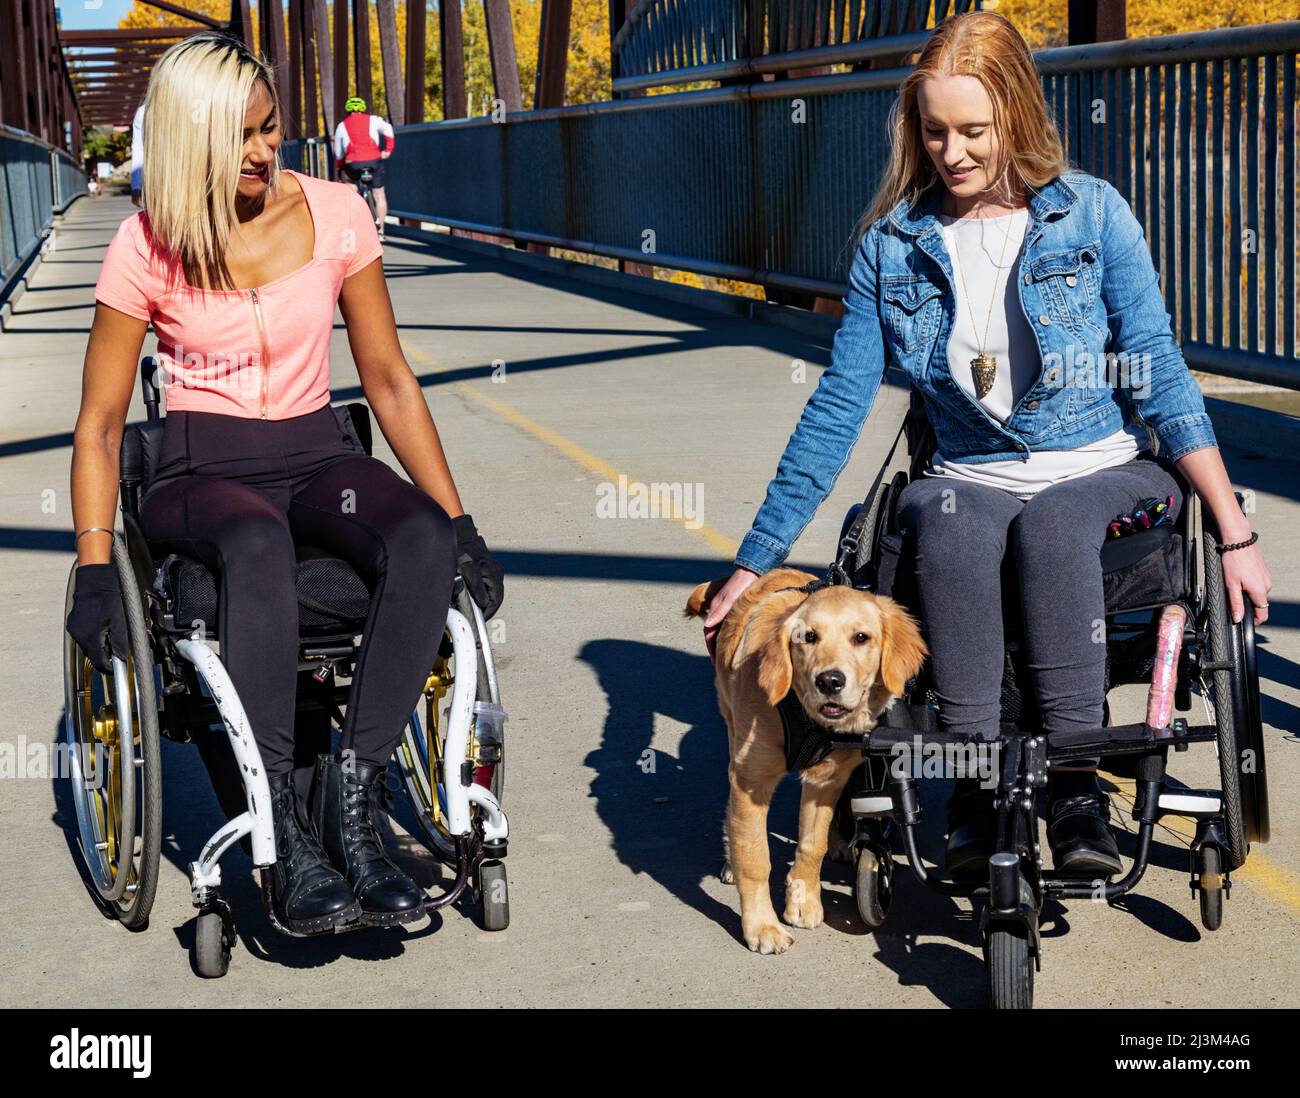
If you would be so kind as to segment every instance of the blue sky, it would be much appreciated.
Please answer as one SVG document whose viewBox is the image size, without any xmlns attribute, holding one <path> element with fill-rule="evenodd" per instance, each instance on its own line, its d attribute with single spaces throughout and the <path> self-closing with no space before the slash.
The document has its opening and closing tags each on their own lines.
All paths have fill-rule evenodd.
<svg viewBox="0 0 1300 1098">
<path fill-rule="evenodd" d="M 116 27 L 132 6 L 133 0 L 57 0 L 56 6 L 61 16 L 61 27 L 68 30 L 83 29 L 99 29 Z"/>
</svg>

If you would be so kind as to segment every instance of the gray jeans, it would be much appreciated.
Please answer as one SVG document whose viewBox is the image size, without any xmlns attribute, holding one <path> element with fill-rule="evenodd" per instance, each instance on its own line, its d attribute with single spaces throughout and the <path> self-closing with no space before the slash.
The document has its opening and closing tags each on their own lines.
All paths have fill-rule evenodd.
<svg viewBox="0 0 1300 1098">
<path fill-rule="evenodd" d="M 1101 726 L 1105 690 L 1105 612 L 1100 554 L 1110 520 L 1137 507 L 1145 498 L 1175 496 L 1174 521 L 1183 501 L 1175 479 L 1154 460 L 1136 458 L 1124 464 L 1050 486 L 1025 502 L 1003 490 L 946 477 L 926 476 L 908 485 L 899 500 L 899 525 L 914 535 L 919 610 L 931 656 L 931 674 L 945 730 L 992 739 L 998 732 L 1004 651 L 1002 603 L 1004 557 L 1019 591 L 1026 653 L 1034 694 L 1046 731 Z"/>
</svg>

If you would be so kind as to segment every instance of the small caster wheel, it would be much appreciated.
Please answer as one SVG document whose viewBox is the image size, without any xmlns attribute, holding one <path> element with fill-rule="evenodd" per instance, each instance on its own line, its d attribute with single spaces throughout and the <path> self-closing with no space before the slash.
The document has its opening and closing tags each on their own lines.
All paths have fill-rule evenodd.
<svg viewBox="0 0 1300 1098">
<path fill-rule="evenodd" d="M 986 951 L 991 1006 L 995 1009 L 1028 1009 L 1032 1007 L 1034 965 L 1025 928 L 1007 924 L 994 924 L 989 927 Z"/>
<path fill-rule="evenodd" d="M 483 862 L 479 870 L 479 887 L 482 917 L 482 929 L 491 932 L 506 930 L 509 925 L 510 915 L 507 875 L 505 864 L 497 859 Z"/>
<path fill-rule="evenodd" d="M 207 910 L 197 916 L 194 956 L 195 966 L 200 976 L 211 979 L 223 977 L 228 971 L 231 955 L 232 935 L 227 934 L 226 921 L 218 910 Z"/>
<path fill-rule="evenodd" d="M 892 857 L 885 854 L 872 845 L 860 845 L 858 849 L 853 890 L 857 911 L 864 925 L 871 930 L 878 929 L 888 916 L 892 899 Z"/>
<path fill-rule="evenodd" d="M 1200 846 L 1197 856 L 1197 866 L 1198 880 L 1196 886 L 1199 896 L 1201 922 L 1207 931 L 1217 931 L 1222 924 L 1223 908 L 1223 876 L 1221 870 L 1221 856 L 1218 847 L 1211 844 Z"/>
</svg>

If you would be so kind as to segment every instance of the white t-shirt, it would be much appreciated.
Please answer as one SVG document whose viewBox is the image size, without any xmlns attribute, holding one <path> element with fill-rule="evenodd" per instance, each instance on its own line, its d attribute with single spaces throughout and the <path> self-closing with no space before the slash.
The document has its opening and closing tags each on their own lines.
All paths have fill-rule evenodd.
<svg viewBox="0 0 1300 1098">
<path fill-rule="evenodd" d="M 1020 262 L 1030 211 L 1023 209 L 996 217 L 958 219 L 939 214 L 942 237 L 954 270 L 957 299 L 956 318 L 947 349 L 949 367 L 956 382 L 999 423 L 1005 423 L 1022 397 L 1038 379 L 1042 364 L 1038 344 L 1019 299 Z M 1092 444 L 1066 450 L 1033 451 L 1027 460 L 1013 459 L 977 463 L 950 461 L 937 451 L 927 475 L 946 476 L 1001 488 L 1025 499 L 1052 484 L 1126 462 L 1146 446 L 1146 431 L 1140 426 L 1128 426 Z M 970 363 L 982 348 L 998 360 L 994 385 L 982 400 L 977 397 Z"/>
</svg>

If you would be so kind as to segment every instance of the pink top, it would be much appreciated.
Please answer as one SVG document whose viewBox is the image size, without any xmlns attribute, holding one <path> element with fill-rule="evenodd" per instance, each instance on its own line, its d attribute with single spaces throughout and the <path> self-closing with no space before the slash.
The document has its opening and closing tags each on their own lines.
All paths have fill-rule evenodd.
<svg viewBox="0 0 1300 1098">
<path fill-rule="evenodd" d="M 244 418 L 285 419 L 313 412 L 329 403 L 329 345 L 335 308 L 344 279 L 382 256 L 382 247 L 367 204 L 352 187 L 286 170 L 301 186 L 314 227 L 313 255 L 305 266 L 254 289 L 228 290 L 195 289 L 186 283 L 178 261 L 160 250 L 151 233 L 146 211 L 123 220 L 109 246 L 95 290 L 95 300 L 131 316 L 151 322 L 158 337 L 158 357 L 165 376 L 167 410 L 215 412 Z"/>
</svg>

